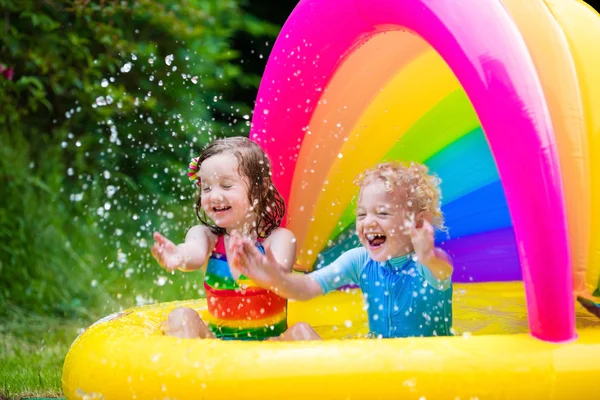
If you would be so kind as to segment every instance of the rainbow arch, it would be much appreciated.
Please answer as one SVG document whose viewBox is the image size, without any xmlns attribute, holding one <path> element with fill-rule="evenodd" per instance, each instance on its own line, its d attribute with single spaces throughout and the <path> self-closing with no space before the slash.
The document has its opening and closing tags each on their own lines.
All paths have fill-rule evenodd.
<svg viewBox="0 0 600 400">
<path fill-rule="evenodd" d="M 600 62 L 600 55 L 594 42 L 600 39 L 600 17 L 591 7 L 578 0 L 463 0 L 451 3 L 445 0 L 302 0 L 289 18 L 275 43 L 261 83 L 252 122 L 251 137 L 262 145 L 273 162 L 275 183 L 288 203 L 289 225 L 298 238 L 300 265 L 307 270 L 352 246 L 352 202 L 357 190 L 351 183 L 359 172 L 385 159 L 408 159 L 424 162 L 443 179 L 443 208 L 450 234 L 436 239 L 454 257 L 457 281 L 495 281 L 524 279 L 530 328 L 533 336 L 550 341 L 563 341 L 575 338 L 573 291 L 590 293 L 596 290 L 600 273 L 600 87 L 600 76 L 593 71 Z"/>
</svg>

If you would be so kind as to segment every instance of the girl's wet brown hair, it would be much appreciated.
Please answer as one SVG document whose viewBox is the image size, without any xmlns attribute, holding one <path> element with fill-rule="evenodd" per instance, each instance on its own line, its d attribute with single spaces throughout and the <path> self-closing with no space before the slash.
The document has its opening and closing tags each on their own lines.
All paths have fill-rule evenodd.
<svg viewBox="0 0 600 400">
<path fill-rule="evenodd" d="M 268 237 L 274 228 L 279 227 L 285 213 L 285 203 L 282 197 L 272 182 L 270 161 L 260 146 L 248 138 L 242 137 L 231 137 L 214 140 L 202 152 L 198 160 L 198 169 L 204 161 L 213 156 L 225 153 L 233 154 L 238 160 L 239 172 L 248 186 L 249 203 L 254 206 L 257 219 L 253 228 L 259 237 L 264 238 Z M 205 225 L 216 235 L 220 236 L 226 234 L 226 230 L 215 225 L 206 215 L 201 207 L 202 191 L 200 188 L 196 202 L 196 214 L 201 223 Z"/>
</svg>

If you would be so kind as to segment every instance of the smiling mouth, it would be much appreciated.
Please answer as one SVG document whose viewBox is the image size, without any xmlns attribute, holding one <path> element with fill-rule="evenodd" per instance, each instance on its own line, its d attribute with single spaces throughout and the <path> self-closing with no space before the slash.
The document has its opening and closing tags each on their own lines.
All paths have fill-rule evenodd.
<svg viewBox="0 0 600 400">
<path fill-rule="evenodd" d="M 386 240 L 386 236 L 382 234 L 367 234 L 366 237 L 368 243 L 371 248 L 378 248 L 382 246 L 385 242 Z"/>
<path fill-rule="evenodd" d="M 230 205 L 225 207 L 213 207 L 213 211 L 216 213 L 219 213 L 227 211 L 231 209 Z"/>
</svg>

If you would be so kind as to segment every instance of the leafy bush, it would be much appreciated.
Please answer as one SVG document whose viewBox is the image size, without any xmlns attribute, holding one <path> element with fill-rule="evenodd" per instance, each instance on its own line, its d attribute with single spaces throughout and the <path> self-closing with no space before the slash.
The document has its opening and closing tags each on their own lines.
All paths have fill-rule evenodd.
<svg viewBox="0 0 600 400">
<path fill-rule="evenodd" d="M 241 36 L 272 40 L 279 28 L 252 17 L 238 1 L 167 0 L 108 1 L 71 0 L 21 1 L 0 0 L 0 64 L 11 69 L 12 76 L 0 73 L 0 310 L 22 309 L 35 312 L 74 315 L 155 300 L 200 297 L 200 276 L 166 276 L 149 255 L 153 231 L 158 229 L 180 241 L 193 221 L 194 190 L 184 174 L 190 157 L 215 136 L 247 134 L 251 105 L 232 101 L 236 90 L 257 86 L 260 77 L 243 71 L 239 53 L 233 49 L 232 38 Z"/>
</svg>

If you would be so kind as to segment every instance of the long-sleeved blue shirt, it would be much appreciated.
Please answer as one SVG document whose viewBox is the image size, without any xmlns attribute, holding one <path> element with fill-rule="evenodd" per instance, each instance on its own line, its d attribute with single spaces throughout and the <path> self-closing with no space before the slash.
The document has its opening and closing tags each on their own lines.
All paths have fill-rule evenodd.
<svg viewBox="0 0 600 400">
<path fill-rule="evenodd" d="M 426 267 L 415 261 L 413 253 L 384 262 L 376 262 L 369 257 L 366 249 L 360 247 L 346 252 L 329 265 L 311 273 L 309 276 L 319 283 L 324 293 L 352 283 L 360 287 L 367 306 L 370 332 L 376 336 L 384 338 L 419 336 L 451 336 L 452 316 L 452 285 L 451 278 L 444 280 L 437 280 Z"/>
</svg>

